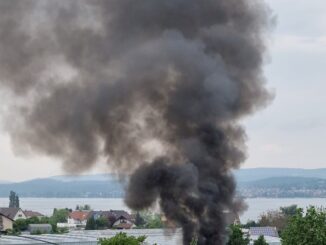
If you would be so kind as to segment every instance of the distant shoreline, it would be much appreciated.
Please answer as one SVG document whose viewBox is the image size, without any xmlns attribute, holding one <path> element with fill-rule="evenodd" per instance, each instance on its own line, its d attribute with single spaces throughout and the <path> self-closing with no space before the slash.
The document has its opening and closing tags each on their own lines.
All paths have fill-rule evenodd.
<svg viewBox="0 0 326 245">
<path fill-rule="evenodd" d="M 40 197 L 30 196 L 20 196 L 20 199 L 28 198 L 29 199 L 124 199 L 124 197 L 46 197 L 38 196 Z M 255 197 L 240 197 L 245 200 L 248 199 L 326 199 L 326 197 L 262 197 L 264 196 L 260 197 L 259 196 Z M 1 199 L 8 199 L 8 196 L 0 196 Z"/>
<path fill-rule="evenodd" d="M 313 170 L 301 169 L 281 169 L 277 168 L 273 169 L 255 168 L 257 169 L 242 169 L 234 171 L 235 180 L 237 184 L 237 195 L 248 198 L 326 198 L 326 169 L 317 169 Z M 14 191 L 22 198 L 116 198 L 123 198 L 125 194 L 125 186 L 113 174 L 97 174 L 99 175 L 65 176 L 56 176 L 48 178 L 37 179 L 16 183 L 0 183 L 0 197 L 8 197 L 10 191 Z"/>
</svg>

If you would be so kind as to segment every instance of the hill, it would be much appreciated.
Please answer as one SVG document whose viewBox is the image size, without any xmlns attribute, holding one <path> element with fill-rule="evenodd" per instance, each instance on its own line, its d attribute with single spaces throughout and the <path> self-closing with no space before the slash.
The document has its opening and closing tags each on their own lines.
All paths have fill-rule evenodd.
<svg viewBox="0 0 326 245">
<path fill-rule="evenodd" d="M 239 195 L 247 197 L 326 197 L 326 169 L 317 169 L 309 170 L 305 169 L 261 168 L 254 168 L 252 169 L 241 169 L 234 172 L 238 185 L 238 189 Z M 73 197 L 77 198 L 98 197 L 106 197 L 111 198 L 124 196 L 124 190 L 123 186 L 118 180 L 116 176 L 112 174 L 100 174 L 96 175 L 85 175 L 77 176 L 71 175 L 57 176 L 41 179 L 37 179 L 16 183 L 0 183 L 0 197 L 8 197 L 10 191 L 13 190 L 18 193 L 21 197 Z"/>
<path fill-rule="evenodd" d="M 122 197 L 124 193 L 122 185 L 116 180 L 100 181 L 88 180 L 62 181 L 55 180 L 51 179 L 37 179 L 18 183 L 0 184 L 0 197 L 8 197 L 8 193 L 12 190 L 18 193 L 20 197 L 76 197 L 74 198 L 83 197 L 87 198 L 90 197 L 108 197 L 112 198 L 117 197 Z"/>
<path fill-rule="evenodd" d="M 251 168 L 247 169 L 242 169 L 234 171 L 235 176 L 238 182 L 246 182 L 259 180 L 276 177 L 298 177 L 313 178 L 317 178 L 326 179 L 326 168 L 318 169 L 309 169 L 289 168 Z"/>
<path fill-rule="evenodd" d="M 266 188 L 281 188 L 286 189 L 303 188 L 318 189 L 322 189 L 322 188 L 326 189 L 326 179 L 313 178 L 299 177 L 294 177 L 288 176 L 286 177 L 274 177 L 255 181 L 247 182 L 242 183 L 241 186 L 247 187 Z"/>
<path fill-rule="evenodd" d="M 113 174 L 97 174 L 93 175 L 67 175 L 55 176 L 48 178 L 50 179 L 64 182 L 83 181 L 116 181 L 119 179 Z"/>
<path fill-rule="evenodd" d="M 326 198 L 326 179 L 316 178 L 298 177 L 294 177 L 289 176 L 285 177 L 274 177 L 255 181 L 247 182 L 242 182 L 238 183 L 238 191 L 239 195 L 246 197 L 272 197 L 277 198 L 282 197 L 311 197 Z"/>
</svg>

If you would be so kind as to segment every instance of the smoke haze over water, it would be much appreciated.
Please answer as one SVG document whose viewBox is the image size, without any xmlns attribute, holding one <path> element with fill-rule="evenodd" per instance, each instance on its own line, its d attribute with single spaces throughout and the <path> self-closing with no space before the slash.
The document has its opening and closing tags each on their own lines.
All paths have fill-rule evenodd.
<svg viewBox="0 0 326 245">
<path fill-rule="evenodd" d="M 242 205 L 234 198 L 235 184 L 230 171 L 238 167 L 245 159 L 245 133 L 239 122 L 241 118 L 266 105 L 271 97 L 266 89 L 262 69 L 265 48 L 264 41 L 270 18 L 268 8 L 259 0 L 103 0 L 86 1 L 80 0 L 62 1 L 40 0 L 0 0 L 0 87 L 12 98 L 6 124 L 15 148 L 21 151 L 45 154 L 62 160 L 64 168 L 69 171 L 83 171 L 92 167 L 100 158 L 104 158 L 113 170 L 120 174 L 131 174 L 125 202 L 133 209 L 149 208 L 158 198 L 162 209 L 168 219 L 183 227 L 184 244 L 189 244 L 193 237 L 198 237 L 198 244 L 224 244 L 226 240 L 224 211 L 236 212 Z"/>
</svg>

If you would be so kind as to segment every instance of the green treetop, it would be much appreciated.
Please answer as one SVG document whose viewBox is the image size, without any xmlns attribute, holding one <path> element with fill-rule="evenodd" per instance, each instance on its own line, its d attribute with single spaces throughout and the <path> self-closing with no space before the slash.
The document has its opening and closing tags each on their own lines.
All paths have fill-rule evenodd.
<svg viewBox="0 0 326 245">
<path fill-rule="evenodd" d="M 227 245 L 248 245 L 249 243 L 250 242 L 248 237 L 246 236 L 244 236 L 244 234 L 239 226 L 235 225 L 231 225 L 230 227 L 230 231 L 229 242 L 228 240 Z"/>
<path fill-rule="evenodd" d="M 282 234 L 282 245 L 294 245 L 292 244 L 301 245 L 317 245 L 326 244 L 326 214 L 325 209 L 316 209 L 315 207 L 311 207 L 307 209 L 305 215 L 303 209 L 298 209 L 296 215 L 291 217 L 289 223 L 285 229 Z"/>
<path fill-rule="evenodd" d="M 111 238 L 100 239 L 99 242 L 100 245 L 141 245 L 146 240 L 146 236 L 135 237 L 133 236 L 127 236 L 127 234 L 125 233 L 118 233 L 118 234 Z"/>
<path fill-rule="evenodd" d="M 264 238 L 264 236 L 260 235 L 262 236 L 258 236 L 260 237 L 255 241 L 254 240 L 254 245 L 268 245 L 268 244 Z"/>
<path fill-rule="evenodd" d="M 17 194 L 13 191 L 10 191 L 9 200 L 9 207 L 12 208 L 19 208 L 20 206 L 19 202 L 19 198 Z"/>
</svg>

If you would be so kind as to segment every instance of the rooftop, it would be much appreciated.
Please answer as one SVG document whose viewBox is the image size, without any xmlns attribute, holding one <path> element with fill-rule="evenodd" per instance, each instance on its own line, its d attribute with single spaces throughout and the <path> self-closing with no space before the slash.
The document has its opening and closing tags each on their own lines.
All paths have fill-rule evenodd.
<svg viewBox="0 0 326 245">
<path fill-rule="evenodd" d="M 250 227 L 249 232 L 250 236 L 260 236 L 260 235 L 272 237 L 279 237 L 276 227 Z"/>
<path fill-rule="evenodd" d="M 11 208 L 5 207 L 7 208 L 1 207 L 0 209 L 0 213 L 1 213 L 5 216 L 11 218 L 9 219 L 14 219 L 14 218 L 19 210 L 21 209 L 19 208 Z"/>
<path fill-rule="evenodd" d="M 91 213 L 90 211 L 74 211 L 69 214 L 69 218 L 76 220 L 83 221 L 88 219 Z"/>
<path fill-rule="evenodd" d="M 24 213 L 27 217 L 37 217 L 44 216 L 44 215 L 38 212 L 29 210 L 25 210 Z"/>
<path fill-rule="evenodd" d="M 13 221 L 13 219 L 4 214 L 0 212 L 0 216 L 6 217 L 8 219 Z"/>
</svg>

